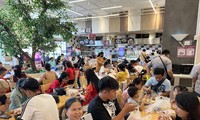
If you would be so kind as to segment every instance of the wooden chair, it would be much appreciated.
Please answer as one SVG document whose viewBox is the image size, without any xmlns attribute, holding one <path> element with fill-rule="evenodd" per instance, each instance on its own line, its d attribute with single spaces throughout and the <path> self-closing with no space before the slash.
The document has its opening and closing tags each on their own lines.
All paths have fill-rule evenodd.
<svg viewBox="0 0 200 120">
<path fill-rule="evenodd" d="M 47 89 L 48 91 L 48 89 L 51 84 L 52 83 L 47 83 L 49 84 L 41 85 L 41 89 L 44 94 Z"/>
</svg>

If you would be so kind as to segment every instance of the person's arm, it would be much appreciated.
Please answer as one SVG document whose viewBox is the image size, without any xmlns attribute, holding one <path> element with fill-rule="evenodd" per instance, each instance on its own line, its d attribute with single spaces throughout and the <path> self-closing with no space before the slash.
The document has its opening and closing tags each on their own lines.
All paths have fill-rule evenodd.
<svg viewBox="0 0 200 120">
<path fill-rule="evenodd" d="M 32 116 L 34 116 L 35 109 L 35 105 L 34 107 L 35 103 L 31 101 L 30 100 L 26 106 L 25 110 L 22 116 L 22 119 L 25 120 L 32 120 Z"/>
<path fill-rule="evenodd" d="M 168 92 L 164 92 L 160 95 L 162 96 L 167 97 L 169 97 L 170 93 L 170 91 L 166 91 Z"/>
<path fill-rule="evenodd" d="M 121 111 L 117 116 L 112 119 L 113 120 L 123 120 L 125 115 L 130 112 L 136 110 L 137 110 L 136 106 L 130 103 L 126 103 L 122 110 Z"/>
<path fill-rule="evenodd" d="M 13 110 L 22 106 L 22 104 L 20 98 L 16 95 L 11 95 L 11 99 L 10 97 L 11 102 L 9 108 L 9 110 Z"/>
<path fill-rule="evenodd" d="M 151 78 L 150 78 L 143 87 L 143 90 L 147 92 L 147 93 L 151 93 L 151 91 L 152 91 L 150 87 L 152 84 L 151 83 L 153 79 Z"/>
<path fill-rule="evenodd" d="M 151 60 L 147 65 L 146 69 L 147 73 L 149 76 L 150 78 L 152 76 L 151 72 L 152 62 Z"/>
<path fill-rule="evenodd" d="M 165 86 L 165 90 L 166 91 L 162 92 L 161 96 L 169 97 L 171 89 L 171 84 L 169 80 L 167 80 Z"/>
</svg>

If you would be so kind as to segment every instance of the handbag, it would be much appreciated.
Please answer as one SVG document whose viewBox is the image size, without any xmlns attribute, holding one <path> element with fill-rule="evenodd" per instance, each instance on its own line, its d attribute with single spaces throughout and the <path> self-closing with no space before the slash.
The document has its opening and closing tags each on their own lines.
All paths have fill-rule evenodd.
<svg viewBox="0 0 200 120">
<path fill-rule="evenodd" d="M 166 80 L 164 79 L 162 80 L 155 85 L 151 86 L 151 90 L 155 91 L 157 94 L 159 86 Z"/>
<path fill-rule="evenodd" d="M 159 55 L 159 57 L 164 67 L 165 71 L 167 75 L 166 77 L 171 83 L 172 85 L 173 81 L 173 80 L 169 74 L 168 75 L 167 69 L 163 61 Z"/>
<path fill-rule="evenodd" d="M 65 89 L 61 87 L 62 88 L 56 88 L 55 91 L 57 95 L 66 95 L 66 93 Z"/>
</svg>

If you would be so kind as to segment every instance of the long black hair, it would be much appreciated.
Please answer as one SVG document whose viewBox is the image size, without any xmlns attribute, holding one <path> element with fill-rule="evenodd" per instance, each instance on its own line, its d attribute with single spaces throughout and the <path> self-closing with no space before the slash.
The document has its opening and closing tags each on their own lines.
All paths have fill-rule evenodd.
<svg viewBox="0 0 200 120">
<path fill-rule="evenodd" d="M 200 118 L 200 103 L 198 98 L 195 94 L 195 93 L 188 92 L 185 92 L 178 94 L 175 99 L 177 106 L 183 110 L 188 112 L 190 114 L 187 116 L 187 120 L 199 120 Z"/>
<path fill-rule="evenodd" d="M 97 57 L 99 57 L 105 53 L 101 52 L 99 53 L 98 53 Z"/>
<path fill-rule="evenodd" d="M 97 92 L 99 92 L 98 84 L 99 80 L 99 79 L 96 75 L 92 69 L 87 69 L 85 73 L 88 84 L 91 83 L 93 84 Z"/>
<path fill-rule="evenodd" d="M 14 68 L 14 75 L 19 78 L 21 78 L 22 74 L 21 67 L 20 65 L 15 65 Z"/>
<path fill-rule="evenodd" d="M 66 72 L 62 72 L 59 78 L 58 79 L 61 84 L 62 82 L 62 80 L 67 77 L 69 77 L 69 74 Z"/>
</svg>

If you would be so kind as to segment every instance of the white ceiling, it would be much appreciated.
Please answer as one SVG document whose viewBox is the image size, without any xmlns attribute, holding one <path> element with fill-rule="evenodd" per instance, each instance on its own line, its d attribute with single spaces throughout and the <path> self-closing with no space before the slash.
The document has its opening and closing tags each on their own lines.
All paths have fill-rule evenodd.
<svg viewBox="0 0 200 120">
<path fill-rule="evenodd" d="M 71 6 L 71 9 L 79 13 L 84 15 L 85 16 L 91 15 L 94 16 L 105 15 L 120 12 L 131 10 L 134 10 L 140 12 L 141 9 L 147 8 L 151 8 L 151 4 L 150 4 L 149 0 L 89 0 L 81 2 L 70 4 L 68 5 Z M 152 2 L 156 8 L 157 7 L 164 6 L 165 4 L 165 0 L 152 0 Z M 122 6 L 121 8 L 115 9 L 105 10 L 101 10 L 101 8 L 109 7 L 113 7 L 114 6 Z M 71 12 L 68 12 L 68 14 L 72 17 L 82 17 L 79 15 L 75 14 Z M 2 6 L 5 0 L 0 0 L 0 6 Z M 75 1 L 73 0 L 62 0 L 67 2 L 70 1 Z"/>
<path fill-rule="evenodd" d="M 72 7 L 72 11 L 73 10 L 84 15 L 85 16 L 90 15 L 94 16 L 101 15 L 105 15 L 113 13 L 126 11 L 130 10 L 134 10 L 139 12 L 142 9 L 147 8 L 151 8 L 151 4 L 150 4 L 149 0 L 89 0 L 85 1 L 72 4 L 68 4 Z M 156 8 L 157 7 L 164 6 L 165 4 L 165 0 L 152 0 L 152 2 Z M 113 7 L 114 6 L 122 6 L 122 8 L 106 10 L 101 10 L 101 8 L 109 7 Z M 73 13 L 70 13 L 68 14 L 74 17 L 80 17 L 80 16 Z M 68 0 L 71 1 L 75 1 L 73 0 Z"/>
</svg>

